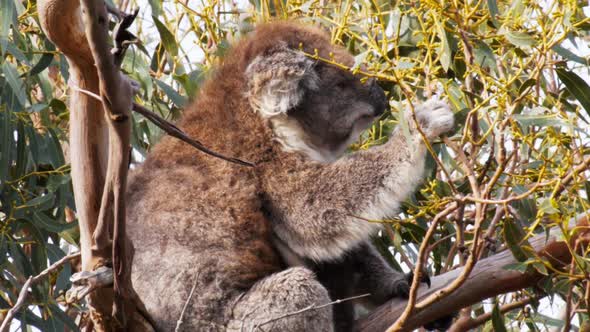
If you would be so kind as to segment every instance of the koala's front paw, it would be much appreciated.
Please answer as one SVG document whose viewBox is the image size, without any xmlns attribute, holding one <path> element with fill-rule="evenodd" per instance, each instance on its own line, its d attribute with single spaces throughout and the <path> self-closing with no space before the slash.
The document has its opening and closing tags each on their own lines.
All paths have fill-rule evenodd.
<svg viewBox="0 0 590 332">
<path fill-rule="evenodd" d="M 407 298 L 409 295 L 410 288 L 410 284 L 407 280 L 404 275 L 400 275 L 400 277 L 393 280 L 392 281 L 390 285 L 390 290 L 389 290 L 387 298 L 396 297 L 400 297 Z"/>
<path fill-rule="evenodd" d="M 434 98 L 422 104 L 416 108 L 416 117 L 422 129 L 428 138 L 434 138 L 440 136 L 440 135 L 449 131 L 454 127 L 454 116 L 448 104 L 438 99 Z"/>
</svg>

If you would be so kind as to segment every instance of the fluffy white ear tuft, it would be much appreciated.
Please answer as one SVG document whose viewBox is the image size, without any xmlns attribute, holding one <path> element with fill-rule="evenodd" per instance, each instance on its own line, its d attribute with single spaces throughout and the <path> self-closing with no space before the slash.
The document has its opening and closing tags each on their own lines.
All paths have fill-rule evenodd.
<svg viewBox="0 0 590 332">
<path fill-rule="evenodd" d="M 285 113 L 299 103 L 304 93 L 304 88 L 311 89 L 317 89 L 318 76 L 313 68 L 314 61 L 305 56 L 302 52 L 288 48 L 287 43 L 281 43 L 271 50 L 270 54 L 257 56 L 248 66 L 245 73 L 248 81 L 248 89 L 247 96 L 252 107 L 264 117 L 268 118 Z"/>
</svg>

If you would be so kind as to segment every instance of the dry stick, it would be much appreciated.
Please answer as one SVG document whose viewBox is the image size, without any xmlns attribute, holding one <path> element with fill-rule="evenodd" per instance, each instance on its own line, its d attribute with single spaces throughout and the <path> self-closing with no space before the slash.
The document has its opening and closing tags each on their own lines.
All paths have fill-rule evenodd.
<svg viewBox="0 0 590 332">
<path fill-rule="evenodd" d="M 196 276 L 192 287 L 188 297 L 184 304 L 184 305 L 179 318 L 176 325 L 175 332 L 179 332 L 181 326 L 183 322 L 183 318 L 189 303 L 191 299 L 196 288 L 199 276 L 199 274 L 196 275 L 198 276 Z"/>
<path fill-rule="evenodd" d="M 30 287 L 40 281 L 46 277 L 52 272 L 56 270 L 64 264 L 72 259 L 80 257 L 81 253 L 76 253 L 64 257 L 59 260 L 37 275 L 29 277 L 21 289 L 18 296 L 17 301 L 13 307 L 9 309 L 0 328 L 0 332 L 5 332 L 9 331 L 10 324 L 16 314 L 25 303 L 27 297 L 29 293 L 28 290 Z"/>
<path fill-rule="evenodd" d="M 134 102 L 132 110 L 142 115 L 168 134 L 189 144 L 200 151 L 223 160 L 245 166 L 252 167 L 257 166 L 253 163 L 233 157 L 229 157 L 213 151 L 206 147 L 199 141 L 189 137 L 179 128 L 159 115 Z M 85 94 L 98 100 L 100 100 L 100 96 L 95 94 L 90 91 L 82 89 L 76 86 L 72 86 L 72 88 L 81 93 Z"/>
<path fill-rule="evenodd" d="M 337 300 L 320 305 L 317 306 L 313 304 L 302 309 L 275 317 L 269 319 L 261 323 L 254 326 L 254 330 L 259 329 L 260 327 L 278 320 L 297 315 L 312 310 L 316 310 L 333 305 L 361 298 L 367 297 L 371 295 L 369 292 L 365 294 L 359 295 Z"/>
<path fill-rule="evenodd" d="M 257 165 L 253 163 L 232 157 L 228 157 L 207 148 L 200 142 L 189 137 L 180 129 L 173 124 L 162 118 L 155 113 L 138 104 L 133 103 L 133 111 L 141 114 L 172 136 L 177 138 L 189 144 L 199 150 L 205 153 L 223 160 L 245 166 L 253 167 Z"/>
</svg>

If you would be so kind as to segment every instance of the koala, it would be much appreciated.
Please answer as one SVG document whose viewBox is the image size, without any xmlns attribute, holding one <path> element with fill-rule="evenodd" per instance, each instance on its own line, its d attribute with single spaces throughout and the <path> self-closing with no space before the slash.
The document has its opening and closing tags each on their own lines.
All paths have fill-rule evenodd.
<svg viewBox="0 0 590 332">
<path fill-rule="evenodd" d="M 331 45 L 327 34 L 320 29 L 286 22 L 263 24 L 234 46 L 204 84 L 191 106 L 186 109 L 178 126 L 213 150 L 255 163 L 255 168 L 232 164 L 195 151 L 191 146 L 167 136 L 155 146 L 143 164 L 132 172 L 128 189 L 128 233 L 135 250 L 132 277 L 134 287 L 161 331 L 173 331 L 178 323 L 182 331 L 348 331 L 355 317 L 352 303 L 321 306 L 334 300 L 366 293 L 372 294 L 364 301 L 376 306 L 395 296 L 408 296 L 409 285 L 406 277 L 389 266 L 371 245 L 370 238 L 380 230 L 380 225 L 362 219 L 377 220 L 396 213 L 400 203 L 414 190 L 422 176 L 426 151 L 422 136 L 409 116 L 405 117 L 407 124 L 396 130 L 385 145 L 345 155 L 346 147 L 388 108 L 388 99 L 374 80 L 363 81 L 351 72 L 307 56 L 314 53 L 350 66 L 354 63 L 353 56 L 340 47 Z M 453 127 L 453 115 L 447 105 L 439 101 L 429 101 L 415 111 L 417 122 L 426 138 L 435 138 Z M 321 308 L 301 310 L 315 305 Z"/>
</svg>

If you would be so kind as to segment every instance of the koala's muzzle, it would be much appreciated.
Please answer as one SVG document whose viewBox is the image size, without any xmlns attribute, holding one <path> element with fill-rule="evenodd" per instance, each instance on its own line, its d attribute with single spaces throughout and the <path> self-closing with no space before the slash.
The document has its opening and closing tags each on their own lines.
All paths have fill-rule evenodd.
<svg viewBox="0 0 590 332">
<path fill-rule="evenodd" d="M 374 109 L 374 115 L 379 116 L 389 109 L 389 103 L 387 98 L 382 88 L 378 85 L 376 80 L 374 78 L 370 78 L 366 83 L 369 89 L 369 100 Z"/>
</svg>

